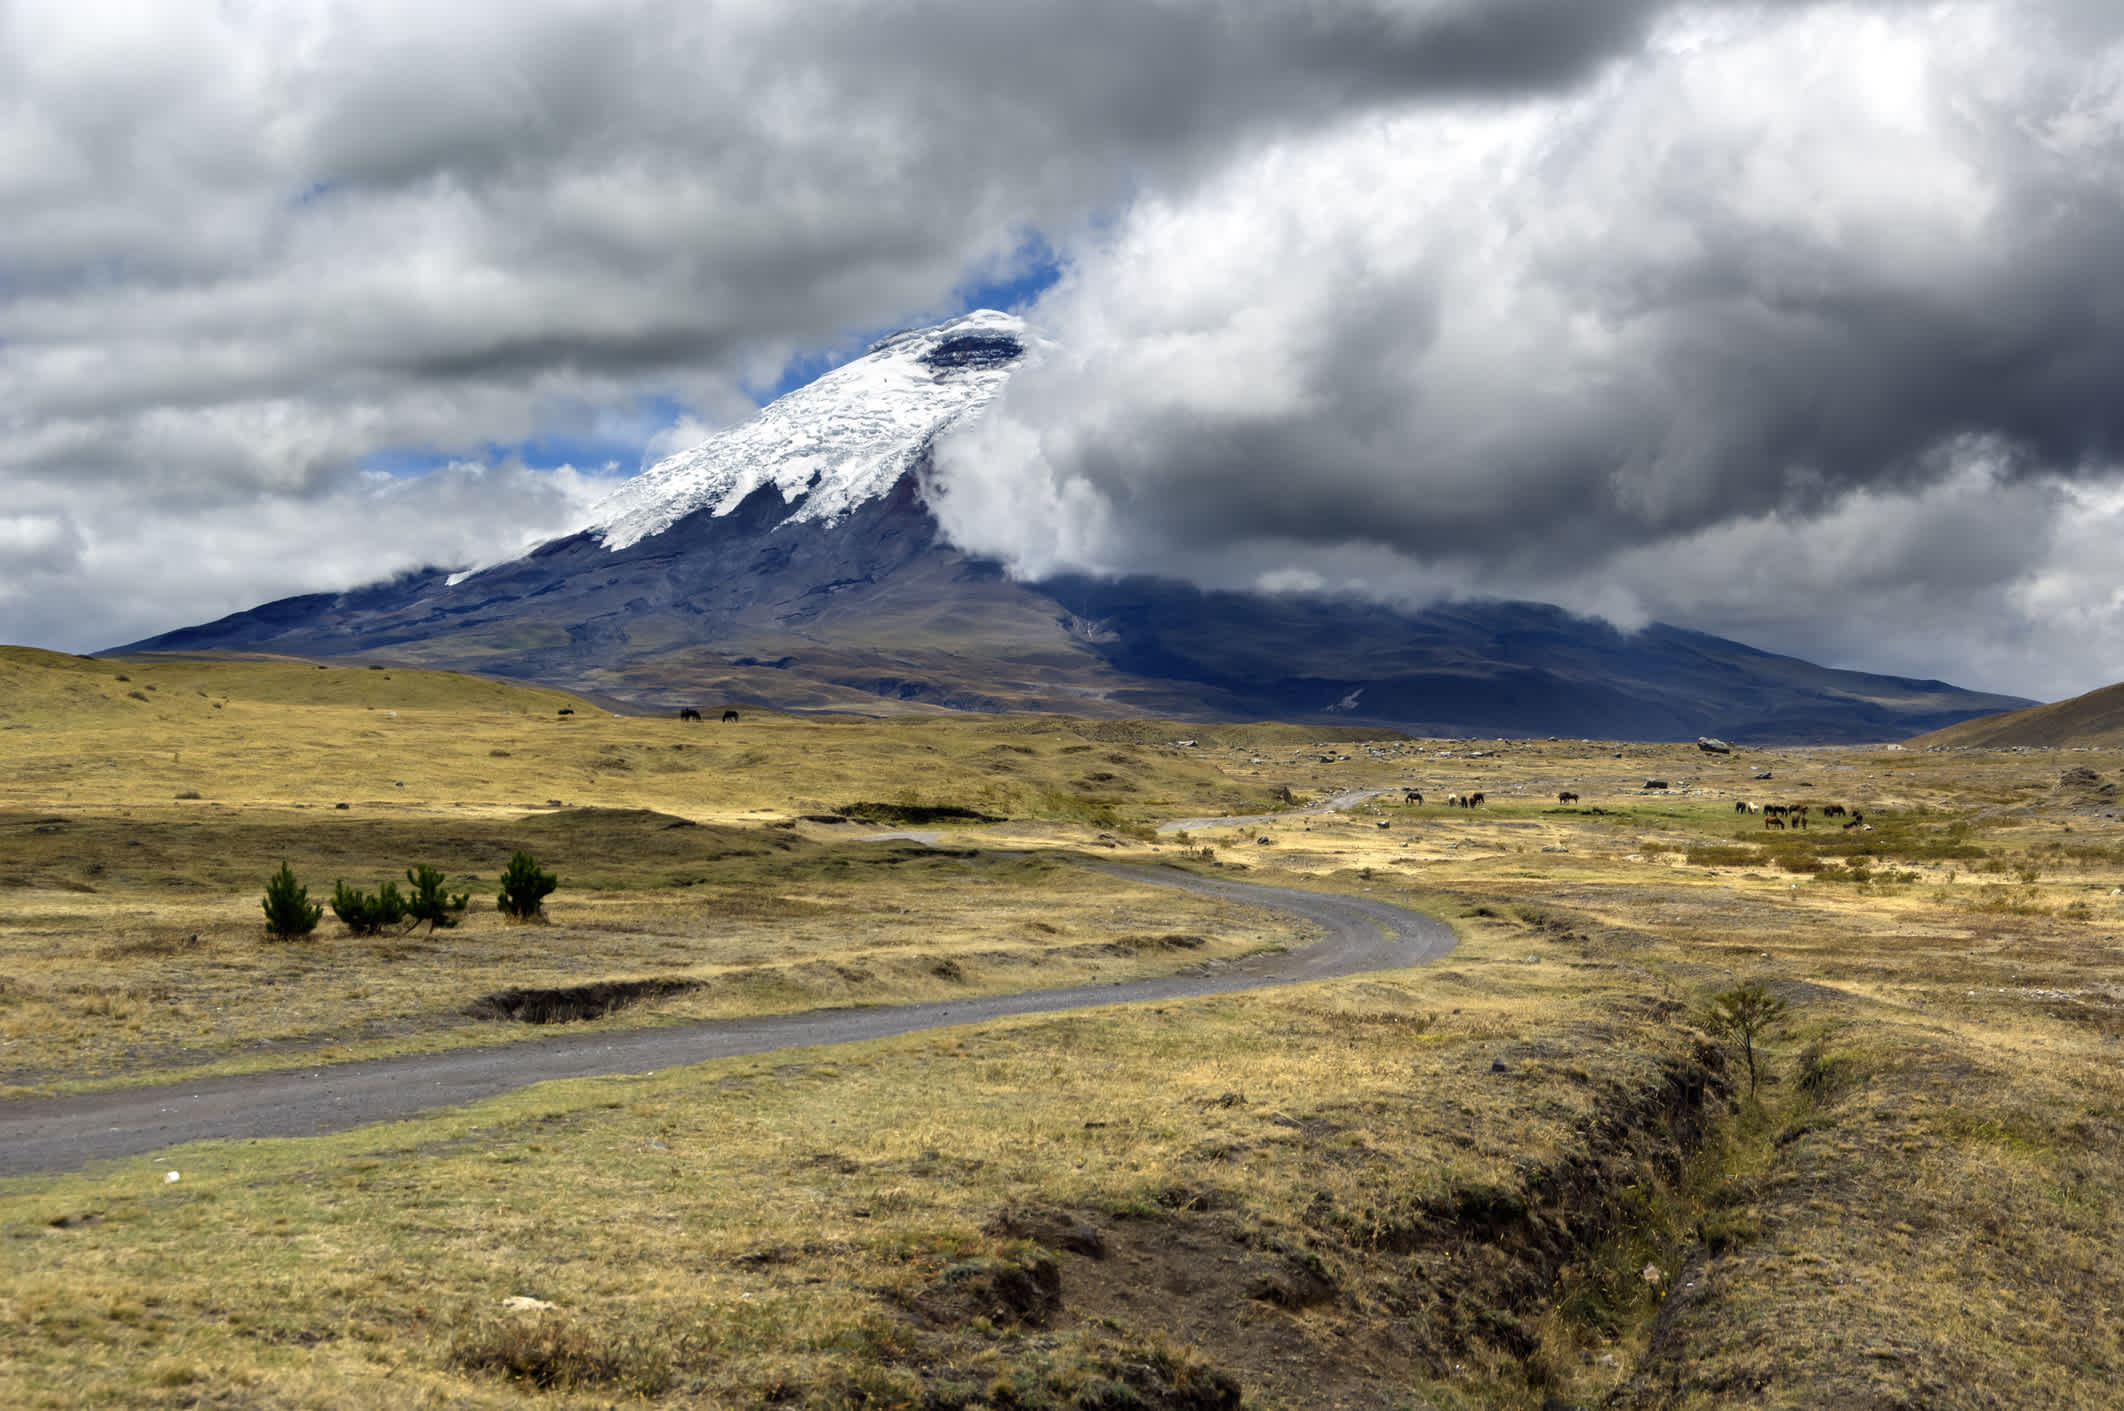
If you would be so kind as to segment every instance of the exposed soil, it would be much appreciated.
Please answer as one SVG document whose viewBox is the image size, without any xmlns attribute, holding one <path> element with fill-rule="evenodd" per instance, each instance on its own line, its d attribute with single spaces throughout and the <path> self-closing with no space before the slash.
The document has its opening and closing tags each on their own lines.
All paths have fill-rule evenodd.
<svg viewBox="0 0 2124 1411">
<path fill-rule="evenodd" d="M 1511 1186 L 1463 1185 L 1418 1202 L 1402 1199 L 1406 1174 L 1380 1170 L 1368 1181 L 1379 1202 L 1369 1209 L 1340 1208 L 1323 1194 L 1297 1227 L 1270 1223 L 1215 1187 L 1173 1187 L 1149 1209 L 1011 1209 L 998 1213 L 987 1232 L 1033 1248 L 1014 1257 L 989 1257 L 952 1267 L 900 1309 L 937 1363 L 947 1368 L 959 1341 L 1010 1328 L 1034 1328 L 1099 1340 L 1120 1334 L 1192 1346 L 1208 1369 L 1266 1405 L 1382 1411 L 1409 1406 L 1414 1385 L 1453 1382 L 1463 1361 L 1494 1366 L 1529 1360 L 1539 1343 L 1534 1325 L 1593 1251 L 1632 1218 L 1631 1192 L 1646 1182 L 1673 1179 L 1730 1096 L 1720 1053 L 1707 1047 L 1631 1065 L 1635 1076 L 1610 1088 L 1611 1102 L 1575 1144 L 1545 1164 L 1526 1163 Z M 1335 1124 L 1293 1118 L 1294 1141 L 1332 1138 Z"/>
</svg>

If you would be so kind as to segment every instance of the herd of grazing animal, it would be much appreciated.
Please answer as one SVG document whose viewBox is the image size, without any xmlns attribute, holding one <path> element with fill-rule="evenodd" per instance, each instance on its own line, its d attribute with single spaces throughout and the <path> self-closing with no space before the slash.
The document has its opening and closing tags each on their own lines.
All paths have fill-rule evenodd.
<svg viewBox="0 0 2124 1411">
<path fill-rule="evenodd" d="M 1742 814 L 1761 814 L 1766 829 L 1808 829 L 1811 804 L 1759 804 L 1746 801 L 1736 801 L 1735 812 Z M 1823 818 L 1844 817 L 1848 819 L 1842 826 L 1847 830 L 1865 827 L 1863 812 L 1836 803 L 1821 805 L 1819 811 Z"/>
<path fill-rule="evenodd" d="M 1811 812 L 1816 806 L 1808 804 L 1764 804 L 1739 799 L 1734 805 L 1735 814 L 1762 815 L 1766 829 L 1807 829 Z M 1818 806 L 1822 818 L 1846 818 L 1842 828 L 1847 830 L 1865 827 L 1863 813 L 1836 802 Z M 1465 794 L 1447 794 L 1443 801 L 1447 807 L 1475 808 L 1486 800 L 1482 792 Z M 1407 805 L 1421 805 L 1424 801 L 1424 793 L 1414 788 L 1405 790 L 1403 802 Z M 1581 797 L 1576 791 L 1562 790 L 1557 793 L 1558 804 L 1578 803 Z"/>
</svg>

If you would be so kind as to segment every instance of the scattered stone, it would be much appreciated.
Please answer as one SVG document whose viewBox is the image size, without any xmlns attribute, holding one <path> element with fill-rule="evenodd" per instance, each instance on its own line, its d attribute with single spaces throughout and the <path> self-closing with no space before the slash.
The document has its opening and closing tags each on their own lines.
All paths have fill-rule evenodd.
<svg viewBox="0 0 2124 1411">
<path fill-rule="evenodd" d="M 1711 737 L 1699 737 L 1697 745 L 1700 750 L 1707 753 L 1728 754 L 1732 753 L 1732 747 L 1724 741 Z"/>
</svg>

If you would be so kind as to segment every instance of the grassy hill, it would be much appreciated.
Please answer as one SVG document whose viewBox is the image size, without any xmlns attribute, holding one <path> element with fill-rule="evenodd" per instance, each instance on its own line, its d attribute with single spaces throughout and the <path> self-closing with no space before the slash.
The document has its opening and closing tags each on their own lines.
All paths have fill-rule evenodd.
<svg viewBox="0 0 2124 1411">
<path fill-rule="evenodd" d="M 2124 745 L 2124 684 L 2116 684 L 2059 702 L 1966 721 L 1909 740 L 1910 747 L 1991 748 L 2033 748 L 2112 747 Z"/>
</svg>

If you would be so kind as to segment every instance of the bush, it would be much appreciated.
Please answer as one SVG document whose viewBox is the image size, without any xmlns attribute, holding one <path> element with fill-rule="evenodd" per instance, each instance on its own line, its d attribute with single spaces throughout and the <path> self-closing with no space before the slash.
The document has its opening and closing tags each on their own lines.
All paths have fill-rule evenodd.
<svg viewBox="0 0 2124 1411">
<path fill-rule="evenodd" d="M 1758 1043 L 1766 1031 L 1783 1017 L 1786 1007 L 1783 1001 L 1770 993 L 1760 981 L 1749 981 L 1716 994 L 1704 1018 L 1705 1028 L 1738 1044 L 1749 1076 L 1749 1093 L 1752 1098 L 1757 1088 L 1759 1067 Z"/>
<path fill-rule="evenodd" d="M 373 935 L 404 920 L 407 914 L 407 904 L 394 882 L 385 881 L 373 896 L 352 888 L 335 879 L 335 888 L 331 901 L 331 908 L 336 917 L 355 935 Z"/>
<path fill-rule="evenodd" d="M 431 934 L 437 929 L 453 927 L 457 924 L 457 914 L 464 912 L 469 903 L 469 893 L 450 894 L 444 889 L 445 875 L 438 870 L 423 864 L 407 869 L 407 878 L 413 889 L 412 894 L 405 899 L 405 912 L 416 926 L 425 920 L 430 926 Z"/>
<path fill-rule="evenodd" d="M 306 888 L 299 883 L 284 860 L 278 871 L 268 880 L 263 902 L 269 933 L 279 939 L 295 939 L 309 934 L 319 922 L 323 908 L 308 901 Z"/>
<path fill-rule="evenodd" d="M 500 880 L 500 891 L 497 897 L 497 908 L 504 916 L 518 920 L 527 920 L 541 913 L 543 898 L 558 888 L 556 874 L 541 871 L 532 855 L 524 851 L 516 851 Z"/>
</svg>

